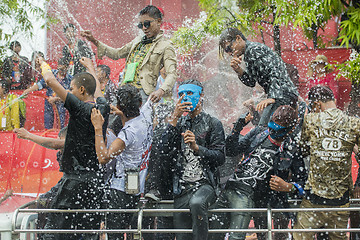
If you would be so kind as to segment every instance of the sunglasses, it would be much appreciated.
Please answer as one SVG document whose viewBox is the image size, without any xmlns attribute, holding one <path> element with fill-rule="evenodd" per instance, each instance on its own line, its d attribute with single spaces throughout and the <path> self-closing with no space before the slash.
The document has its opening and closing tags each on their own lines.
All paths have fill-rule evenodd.
<svg viewBox="0 0 360 240">
<path fill-rule="evenodd" d="M 147 20 L 142 23 L 141 21 L 138 25 L 137 25 L 139 29 L 142 29 L 143 27 L 148 28 L 150 27 L 151 23 L 155 21 L 156 20 L 149 21 L 151 20 Z"/>
<path fill-rule="evenodd" d="M 231 41 L 231 43 L 225 47 L 224 52 L 227 53 L 231 53 L 233 51 L 232 48 L 233 41 Z"/>
</svg>

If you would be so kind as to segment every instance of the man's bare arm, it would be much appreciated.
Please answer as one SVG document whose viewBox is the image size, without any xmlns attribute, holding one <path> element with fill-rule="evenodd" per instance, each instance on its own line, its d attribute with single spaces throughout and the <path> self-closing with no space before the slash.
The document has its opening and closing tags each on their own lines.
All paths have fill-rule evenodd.
<svg viewBox="0 0 360 240">
<path fill-rule="evenodd" d="M 48 137 L 43 137 L 29 132 L 25 129 L 24 128 L 20 128 L 18 129 L 14 129 L 15 134 L 16 133 L 18 138 L 23 139 L 29 140 L 33 142 L 46 148 L 56 150 L 60 150 L 64 148 L 65 140 L 65 139 L 52 138 Z"/>
</svg>

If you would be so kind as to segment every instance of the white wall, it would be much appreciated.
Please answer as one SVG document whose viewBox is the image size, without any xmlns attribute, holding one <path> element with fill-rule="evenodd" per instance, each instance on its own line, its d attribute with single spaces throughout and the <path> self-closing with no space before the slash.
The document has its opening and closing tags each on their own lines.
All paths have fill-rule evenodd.
<svg viewBox="0 0 360 240">
<path fill-rule="evenodd" d="M 32 51 L 42 51 L 46 56 L 46 29 L 41 29 L 41 27 L 44 23 L 44 19 L 40 21 L 35 18 L 37 17 L 29 13 L 28 13 L 29 18 L 33 25 L 33 37 L 30 39 L 22 33 L 17 34 L 10 40 L 16 40 L 20 42 L 22 46 L 22 51 L 21 49 L 20 55 L 28 57 L 30 61 Z M 2 27 L 5 33 L 11 33 L 13 28 L 15 27 L 15 21 L 12 19 L 4 19 Z M 35 5 L 40 7 L 45 8 L 45 0 L 28 0 Z M 12 55 L 10 50 L 6 53 L 9 55 Z"/>
</svg>

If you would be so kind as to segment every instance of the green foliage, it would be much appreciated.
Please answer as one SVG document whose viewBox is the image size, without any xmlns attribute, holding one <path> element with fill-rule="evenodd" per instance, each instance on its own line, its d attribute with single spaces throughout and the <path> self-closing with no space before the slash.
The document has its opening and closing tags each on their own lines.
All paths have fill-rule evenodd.
<svg viewBox="0 0 360 240">
<path fill-rule="evenodd" d="M 185 53 L 191 51 L 196 51 L 202 44 L 206 38 L 220 35 L 221 31 L 229 27 L 235 27 L 241 29 L 244 33 L 249 34 L 257 32 L 261 27 L 260 25 L 258 29 L 253 29 L 253 23 L 260 22 L 264 19 L 268 18 L 272 11 L 272 9 L 265 4 L 266 0 L 246 0 L 237 2 L 233 0 L 199 0 L 199 5 L 204 11 L 200 13 L 200 18 L 193 21 L 189 20 L 189 19 L 185 21 L 185 26 L 177 30 L 174 35 L 173 40 L 182 53 Z"/>
<path fill-rule="evenodd" d="M 39 19 L 46 19 L 46 12 L 41 8 L 33 4 L 28 0 L 2 0 L 0 3 L 0 21 L 3 25 L 10 22 L 14 22 L 14 26 L 11 26 L 11 30 L 8 32 L 4 31 L 3 26 L 0 26 L 0 59 L 3 58 L 10 41 L 15 34 L 21 33 L 28 37 L 32 37 L 32 31 L 33 27 L 32 23 L 29 19 L 28 13 L 35 16 Z M 48 18 L 49 20 L 46 24 L 50 23 L 55 20 Z M 45 25 L 42 27 L 46 27 Z"/>
<path fill-rule="evenodd" d="M 339 64 L 334 64 L 333 66 L 338 69 L 339 69 L 339 73 L 337 76 L 337 78 L 343 77 L 351 80 L 353 83 L 360 84 L 360 54 L 354 51 L 351 55 L 349 60 L 343 63 Z"/>
<path fill-rule="evenodd" d="M 349 45 L 349 43 L 360 44 L 360 8 L 349 7 L 347 14 L 350 18 L 347 20 L 342 21 L 340 27 L 341 28 L 339 40 L 342 40 L 342 45 L 345 44 L 347 48 Z"/>
</svg>

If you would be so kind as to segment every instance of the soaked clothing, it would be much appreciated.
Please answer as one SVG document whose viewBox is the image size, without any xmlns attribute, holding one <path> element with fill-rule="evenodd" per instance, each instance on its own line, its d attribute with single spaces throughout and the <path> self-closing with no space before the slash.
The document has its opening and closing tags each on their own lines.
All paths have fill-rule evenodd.
<svg viewBox="0 0 360 240">
<path fill-rule="evenodd" d="M 338 228 L 346 229 L 348 225 L 349 212 L 345 211 L 330 211 L 332 212 L 321 211 L 313 212 L 309 211 L 307 212 L 299 212 L 297 216 L 297 220 L 294 229 L 325 228 L 329 228 L 333 229 Z M 293 238 L 296 240 L 304 240 L 315 239 L 316 233 L 312 232 L 305 232 L 301 233 L 293 233 Z M 301 204 L 300 208 L 329 208 L 329 205 L 317 204 L 313 204 L 310 200 L 304 199 Z M 328 239 L 333 240 L 347 240 L 348 238 L 345 232 L 328 232 Z M 336 207 L 343 208 L 349 208 L 351 204 L 347 203 Z"/>
<path fill-rule="evenodd" d="M 301 208 L 320 208 L 343 207 L 349 207 L 349 196 L 353 188 L 351 173 L 352 162 L 351 157 L 354 145 L 359 144 L 360 130 L 360 120 L 356 118 L 348 116 L 338 109 L 332 108 L 319 113 L 310 113 L 305 117 L 302 130 L 301 140 L 303 153 L 310 156 L 310 165 L 309 176 L 305 186 L 307 192 L 306 197 L 301 204 Z M 297 221 L 294 228 L 304 229 L 309 228 L 347 228 L 349 213 L 347 210 L 342 212 L 299 212 L 297 216 Z M 313 238 L 314 233 L 294 233 L 293 235 L 295 240 L 305 240 Z M 345 233 L 328 232 L 330 240 L 344 239 L 348 239 Z"/>
<path fill-rule="evenodd" d="M 284 208 L 289 207 L 287 200 L 287 193 L 275 191 L 270 189 L 269 182 L 271 175 L 275 175 L 296 186 L 298 195 L 304 192 L 302 186 L 305 183 L 306 174 L 303 159 L 298 153 L 297 144 L 288 137 L 280 146 L 270 139 L 268 129 L 261 127 L 257 127 L 241 138 L 239 133 L 245 125 L 243 125 L 239 131 L 234 131 L 226 138 L 226 154 L 229 156 L 236 156 L 244 154 L 244 158 L 239 164 L 233 176 L 227 182 L 225 189 L 215 204 L 214 208 L 274 208 Z M 255 227 L 265 227 L 267 220 L 266 215 L 246 212 L 240 213 L 215 213 L 215 220 L 211 224 L 211 228 L 225 228 L 244 229 L 248 228 L 250 222 L 251 216 L 254 216 Z M 288 224 L 289 216 L 281 213 L 274 222 L 276 228 L 287 228 Z M 245 239 L 245 233 L 230 233 L 230 239 Z M 287 234 L 277 234 L 275 239 L 287 239 Z M 258 239 L 265 239 L 265 234 L 258 234 Z M 219 234 L 214 234 L 211 239 L 219 239 Z M 291 171 L 293 179 L 288 180 Z"/>
<path fill-rule="evenodd" d="M 287 96 L 290 94 L 298 96 L 297 90 L 295 86 L 289 77 L 284 63 L 280 57 L 275 52 L 265 45 L 260 43 L 254 42 L 246 41 L 246 44 L 244 56 L 244 61 L 246 65 L 246 70 L 243 75 L 239 79 L 246 85 L 250 87 L 254 87 L 257 81 L 261 87 L 262 86 L 266 94 L 268 94 L 268 98 L 272 98 L 276 100 L 281 99 L 287 99 Z"/>
<path fill-rule="evenodd" d="M 302 142 L 305 155 L 310 155 L 310 166 L 309 175 L 305 189 L 318 196 L 323 198 L 332 199 L 341 198 L 347 192 L 352 190 L 353 186 L 351 174 L 351 169 L 352 163 L 351 156 L 354 145 L 360 143 L 360 120 L 354 117 L 350 117 L 345 114 L 339 109 L 333 108 L 320 113 L 310 113 L 305 118 L 302 130 Z"/>
<path fill-rule="evenodd" d="M 207 211 L 209 206 L 214 203 L 216 198 L 215 189 L 217 186 L 219 178 L 217 168 L 224 163 L 225 159 L 224 150 L 225 139 L 223 127 L 219 120 L 203 112 L 192 119 L 188 115 L 179 119 L 176 127 L 168 124 L 162 138 L 164 154 L 172 154 L 174 169 L 173 189 L 174 193 L 174 208 L 181 209 L 190 209 L 191 214 L 185 213 L 174 213 L 174 224 L 175 228 L 188 228 L 192 227 L 193 230 L 192 237 L 187 234 L 176 234 L 176 239 L 181 240 L 189 239 L 198 240 L 203 240 L 208 238 L 208 218 Z M 189 150 L 188 145 L 184 143 L 182 135 L 186 130 L 193 132 L 199 149 L 197 153 Z"/>
<path fill-rule="evenodd" d="M 80 100 L 72 94 L 68 92 L 65 102 L 65 107 L 69 110 L 70 116 L 63 154 L 61 161 L 64 174 L 56 195 L 52 201 L 50 207 L 56 209 L 100 209 L 103 196 L 103 186 L 104 186 L 102 173 L 100 170 L 95 148 L 95 135 L 94 128 L 91 122 L 91 112 L 94 105 Z M 101 218 L 99 213 L 54 213 L 49 214 L 45 229 L 99 229 L 100 222 Z M 61 234 L 44 234 L 44 239 L 98 239 L 97 234 L 66 234 L 65 236 Z M 103 115 L 105 122 L 103 126 L 104 134 L 105 134 L 110 107 L 104 98 L 100 97 L 96 99 L 97 107 Z"/>
<path fill-rule="evenodd" d="M 150 95 L 155 90 L 158 78 L 161 69 L 164 68 L 167 75 L 165 81 L 161 87 L 166 93 L 170 93 L 176 81 L 177 76 L 176 69 L 176 57 L 174 48 L 172 42 L 166 39 L 161 31 L 152 42 L 151 47 L 147 50 L 147 54 L 142 61 L 142 63 L 137 66 L 138 79 L 140 79 L 141 87 L 146 95 Z M 100 42 L 97 49 L 100 60 L 103 56 L 107 56 L 115 60 L 122 58 L 129 58 L 132 53 L 136 51 L 136 48 L 143 39 L 143 37 L 139 36 L 129 43 L 119 49 L 112 48 Z"/>
<path fill-rule="evenodd" d="M 139 116 L 126 122 L 124 126 L 119 133 L 117 137 L 125 143 L 125 149 L 116 158 L 115 172 L 110 181 L 110 187 L 121 191 L 125 191 L 125 171 L 131 169 L 139 171 L 140 181 L 140 193 L 144 193 L 145 178 L 147 174 L 148 163 L 151 150 L 153 132 L 152 127 L 152 121 L 151 117 L 152 111 L 152 104 L 149 100 L 141 109 Z"/>
<path fill-rule="evenodd" d="M 74 174 L 83 174 L 99 172 L 99 166 L 95 149 L 95 135 L 93 126 L 90 118 L 92 109 L 96 105 L 81 101 L 71 93 L 68 93 L 65 102 L 65 107 L 69 112 L 70 116 L 63 154 L 62 160 L 65 173 Z M 104 98 L 100 97 L 96 99 L 96 104 L 105 120 L 103 130 L 103 135 L 106 136 L 106 130 L 107 122 L 110 110 L 108 103 Z"/>
<path fill-rule="evenodd" d="M 127 62 L 125 67 L 124 74 L 126 77 L 127 67 L 129 63 L 135 63 L 142 64 L 142 61 L 143 63 L 145 57 L 150 49 L 152 44 L 152 42 L 145 43 L 141 42 L 140 42 L 130 54 L 128 58 L 127 57 Z M 129 84 L 133 85 L 138 88 L 142 88 L 139 74 L 140 69 L 138 66 L 135 71 L 135 73 L 134 80 Z"/>
<path fill-rule="evenodd" d="M 200 157 L 200 163 L 205 176 L 205 180 L 215 188 L 216 188 L 219 180 L 217 171 L 217 167 L 223 164 L 225 160 L 224 149 L 225 141 L 224 143 L 225 136 L 222 124 L 219 120 L 206 113 L 202 112 L 193 119 L 188 116 L 183 116 L 179 119 L 176 127 L 169 124 L 162 137 L 163 145 L 163 150 L 165 154 L 173 153 L 173 160 L 175 165 L 174 180 L 174 194 L 179 195 L 182 190 L 181 184 L 185 182 L 180 180 L 184 173 L 186 160 L 185 151 L 187 144 L 185 144 L 181 134 L 187 130 L 189 130 L 195 134 L 197 146 L 199 144 L 199 151 L 194 155 Z M 177 150 L 173 152 L 175 148 Z"/>
<path fill-rule="evenodd" d="M 151 117 L 152 113 L 152 102 L 148 101 L 140 110 L 140 115 L 126 122 L 124 126 L 116 137 L 112 133 L 108 133 L 108 148 L 116 138 L 120 138 L 125 144 L 125 149 L 114 159 L 106 165 L 106 168 L 113 168 L 112 172 L 109 174 L 108 187 L 105 192 L 106 192 L 104 204 L 104 208 L 115 209 L 133 209 L 137 207 L 140 198 L 140 194 L 130 194 L 126 192 L 126 171 L 131 169 L 138 172 L 139 176 L 139 187 L 140 193 L 144 193 L 145 178 L 147 174 L 149 156 L 151 151 L 152 137 L 153 133 L 152 126 L 152 121 Z M 106 222 L 106 229 L 124 229 L 130 225 L 130 221 L 133 215 L 128 213 L 112 213 L 107 215 Z M 123 239 L 124 234 L 116 233 L 118 234 L 108 234 L 108 240 Z"/>
</svg>

